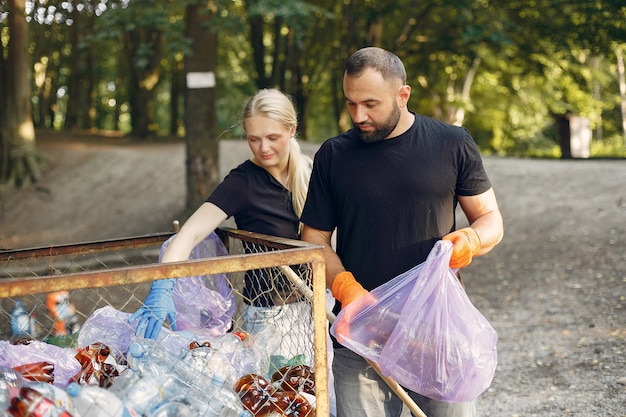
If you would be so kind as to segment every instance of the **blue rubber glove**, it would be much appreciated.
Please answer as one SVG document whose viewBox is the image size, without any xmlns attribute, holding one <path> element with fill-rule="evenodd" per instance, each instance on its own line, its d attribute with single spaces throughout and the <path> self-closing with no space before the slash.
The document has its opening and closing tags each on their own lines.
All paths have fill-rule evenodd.
<svg viewBox="0 0 626 417">
<path fill-rule="evenodd" d="M 130 324 L 138 318 L 139 318 L 135 333 L 138 336 L 144 335 L 145 338 L 156 340 L 166 318 L 169 319 L 172 330 L 176 330 L 176 313 L 173 300 L 172 293 L 175 283 L 174 279 L 161 280 L 153 281 L 150 292 L 145 300 L 144 305 L 135 312 L 128 320 Z"/>
</svg>

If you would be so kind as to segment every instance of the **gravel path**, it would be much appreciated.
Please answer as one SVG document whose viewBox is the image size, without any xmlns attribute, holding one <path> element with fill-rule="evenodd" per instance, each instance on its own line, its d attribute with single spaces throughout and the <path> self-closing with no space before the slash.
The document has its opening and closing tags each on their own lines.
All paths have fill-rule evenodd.
<svg viewBox="0 0 626 417">
<path fill-rule="evenodd" d="M 505 220 L 505 238 L 500 246 L 468 268 L 464 276 L 469 295 L 499 333 L 499 365 L 492 386 L 480 399 L 482 417 L 544 416 L 626 416 L 626 163 L 622 161 L 568 161 L 514 160 L 487 158 L 485 162 L 497 193 Z"/>
</svg>

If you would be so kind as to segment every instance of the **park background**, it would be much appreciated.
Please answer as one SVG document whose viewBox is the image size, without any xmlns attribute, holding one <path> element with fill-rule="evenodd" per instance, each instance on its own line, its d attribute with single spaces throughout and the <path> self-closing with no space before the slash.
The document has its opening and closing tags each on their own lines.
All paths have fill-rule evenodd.
<svg viewBox="0 0 626 417">
<path fill-rule="evenodd" d="M 12 0 L 0 3 L 0 152 L 0 248 L 8 249 L 106 239 L 169 231 L 173 219 L 182 220 L 211 190 L 231 164 L 249 157 L 238 124 L 242 102 L 258 88 L 276 86 L 292 96 L 300 112 L 299 136 L 308 150 L 349 126 L 340 83 L 344 59 L 357 48 L 372 44 L 392 50 L 404 60 L 412 90 L 411 110 L 468 127 L 481 149 L 505 218 L 505 239 L 492 253 L 475 260 L 465 273 L 468 295 L 499 332 L 499 365 L 494 382 L 480 400 L 482 417 L 553 416 L 626 416 L 626 190 L 623 47 L 626 43 L 626 8 L 620 1 L 358 1 L 231 1 L 29 2 Z M 571 155 L 571 119 L 588 125 L 589 155 Z M 189 77 L 203 88 L 186 88 Z"/>
</svg>

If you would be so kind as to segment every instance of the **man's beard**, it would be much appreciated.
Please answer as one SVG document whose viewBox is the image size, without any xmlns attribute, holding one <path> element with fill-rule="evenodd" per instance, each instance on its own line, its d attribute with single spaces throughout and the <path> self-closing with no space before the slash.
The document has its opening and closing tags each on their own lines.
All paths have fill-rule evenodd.
<svg viewBox="0 0 626 417">
<path fill-rule="evenodd" d="M 391 114 L 387 120 L 382 124 L 374 129 L 373 131 L 365 132 L 359 129 L 358 125 L 354 124 L 357 130 L 360 139 L 365 143 L 374 143 L 386 139 L 396 127 L 399 121 L 400 117 L 400 110 L 398 106 L 394 102 L 394 108 Z"/>
</svg>

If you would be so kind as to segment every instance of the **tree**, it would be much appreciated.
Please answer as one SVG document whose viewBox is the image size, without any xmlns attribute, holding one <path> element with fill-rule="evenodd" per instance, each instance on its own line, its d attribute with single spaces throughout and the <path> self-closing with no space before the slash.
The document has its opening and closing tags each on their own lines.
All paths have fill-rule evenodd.
<svg viewBox="0 0 626 417">
<path fill-rule="evenodd" d="M 321 41 L 318 37 L 312 36 L 318 23 L 329 18 L 331 14 L 323 7 L 299 0 L 288 2 L 277 0 L 248 0 L 244 1 L 249 40 L 252 51 L 252 59 L 254 67 L 254 77 L 257 88 L 277 88 L 291 95 L 300 114 L 305 116 L 311 87 L 310 81 L 314 76 L 313 70 L 319 65 L 319 55 L 311 55 L 308 48 L 313 43 Z M 306 119 L 301 117 L 300 124 L 301 137 L 306 138 Z"/>
<path fill-rule="evenodd" d="M 214 79 L 217 63 L 217 35 L 214 24 L 216 9 L 214 2 L 210 1 L 204 4 L 191 3 L 187 6 L 185 15 L 186 25 L 186 35 L 191 43 L 191 52 L 185 57 L 185 72 L 187 76 L 187 86 L 185 98 L 185 113 L 187 180 L 187 199 L 186 206 L 188 210 L 194 210 L 213 190 L 219 181 L 219 158 L 216 119 L 216 96 Z"/>
<path fill-rule="evenodd" d="M 28 51 L 29 39 L 29 32 L 26 20 L 26 0 L 7 0 L 9 39 L 7 46 L 7 60 L 2 59 L 0 98 L 3 102 L 0 111 L 0 140 L 1 144 L 0 167 L 0 183 L 7 183 L 21 186 L 28 181 L 36 182 L 40 176 L 40 168 L 36 158 L 35 135 L 32 113 L 31 96 L 32 68 Z"/>
</svg>

